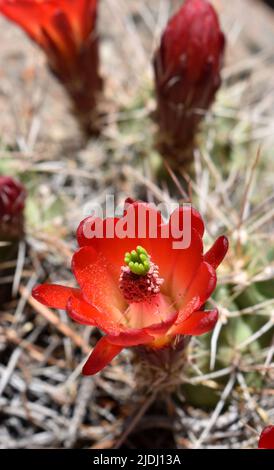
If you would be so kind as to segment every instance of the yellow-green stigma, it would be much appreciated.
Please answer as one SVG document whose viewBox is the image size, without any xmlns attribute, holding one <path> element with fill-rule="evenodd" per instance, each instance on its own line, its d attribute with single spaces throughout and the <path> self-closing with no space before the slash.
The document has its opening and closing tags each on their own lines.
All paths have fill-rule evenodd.
<svg viewBox="0 0 274 470">
<path fill-rule="evenodd" d="M 145 276 L 148 272 L 150 268 L 150 259 L 149 255 L 145 249 L 141 246 L 137 246 L 136 249 L 126 253 L 124 259 L 125 264 L 129 267 L 130 271 L 135 274 L 141 276 Z"/>
</svg>

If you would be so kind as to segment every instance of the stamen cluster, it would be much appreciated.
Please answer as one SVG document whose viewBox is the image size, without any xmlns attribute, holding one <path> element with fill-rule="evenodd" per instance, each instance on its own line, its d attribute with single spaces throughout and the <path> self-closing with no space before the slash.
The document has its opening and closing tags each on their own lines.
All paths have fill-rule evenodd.
<svg viewBox="0 0 274 470">
<path fill-rule="evenodd" d="M 119 286 L 121 290 L 126 301 L 130 303 L 148 301 L 152 298 L 156 296 L 160 291 L 160 287 L 164 281 L 163 279 L 159 277 L 159 270 L 158 266 L 150 261 L 150 266 L 149 270 L 146 275 L 138 275 L 132 272 L 129 267 L 122 266 L 121 270 L 121 274 L 119 280 Z"/>
</svg>

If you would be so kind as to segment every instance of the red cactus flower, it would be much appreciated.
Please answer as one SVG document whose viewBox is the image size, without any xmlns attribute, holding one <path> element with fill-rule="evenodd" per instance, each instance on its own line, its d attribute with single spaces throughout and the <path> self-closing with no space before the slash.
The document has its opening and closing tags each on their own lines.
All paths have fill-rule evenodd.
<svg viewBox="0 0 274 470">
<path fill-rule="evenodd" d="M 0 12 L 20 26 L 46 53 L 51 70 L 64 86 L 72 100 L 75 112 L 84 128 L 90 130 L 90 121 L 92 113 L 94 113 L 98 95 L 102 87 L 102 81 L 99 74 L 98 42 L 96 30 L 97 0 L 0 0 Z"/>
<path fill-rule="evenodd" d="M 216 12 L 212 6 L 205 0 L 186 0 L 182 7 L 170 20 L 162 36 L 160 46 L 155 55 L 154 60 L 157 100 L 157 117 L 160 128 L 159 148 L 169 157 L 184 161 L 193 153 L 194 138 L 197 131 L 197 127 L 205 113 L 213 102 L 215 94 L 221 84 L 220 73 L 225 43 L 225 37 L 221 30 Z"/>
<path fill-rule="evenodd" d="M 123 218 L 96 219 L 88 218 L 81 223 L 78 229 L 79 250 L 73 255 L 72 270 L 79 285 L 78 289 L 55 285 L 44 284 L 36 287 L 32 295 L 39 301 L 47 306 L 66 310 L 70 317 L 81 324 L 96 326 L 106 334 L 97 343 L 83 369 L 83 373 L 87 375 L 94 374 L 101 370 L 125 347 L 142 346 L 151 351 L 166 348 L 175 349 L 181 338 L 203 334 L 213 329 L 218 317 L 218 310 L 204 311 L 204 304 L 216 287 L 216 269 L 227 253 L 228 243 L 226 237 L 220 237 L 206 254 L 203 254 L 203 242 L 204 224 L 198 212 L 188 206 L 176 210 L 171 214 L 168 224 L 163 222 L 160 212 L 146 203 L 127 200 Z M 174 248 L 174 241 L 183 237 L 174 233 L 173 228 L 176 219 L 182 228 L 186 216 L 188 216 L 191 238 L 189 248 L 181 249 Z M 139 223 L 142 229 L 136 234 L 132 226 L 139 227 Z M 125 229 L 127 229 L 122 239 L 120 232 Z M 110 230 L 112 237 L 106 236 L 107 230 Z"/>
<path fill-rule="evenodd" d="M 23 213 L 25 202 L 26 192 L 23 186 L 17 181 L 10 177 L 0 176 L 0 237 L 2 241 L 7 239 L 20 238 L 23 230 Z"/>
<path fill-rule="evenodd" d="M 263 430 L 260 436 L 258 447 L 261 449 L 274 449 L 274 426 L 272 425 L 270 425 L 263 429 Z"/>
</svg>

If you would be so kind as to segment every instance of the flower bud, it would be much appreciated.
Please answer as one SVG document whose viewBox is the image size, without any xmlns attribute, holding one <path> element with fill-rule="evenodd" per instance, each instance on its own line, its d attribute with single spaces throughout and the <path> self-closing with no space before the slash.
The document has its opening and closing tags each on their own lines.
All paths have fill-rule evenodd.
<svg viewBox="0 0 274 470">
<path fill-rule="evenodd" d="M 0 304 L 10 300 L 12 283 L 18 250 L 19 242 L 22 238 L 24 234 L 24 209 L 26 194 L 24 187 L 17 181 L 9 177 L 0 176 Z"/>
<path fill-rule="evenodd" d="M 26 192 L 22 184 L 10 177 L 0 176 L 0 240 L 3 241 L 19 240 L 23 234 L 23 214 L 26 196 Z"/>
<path fill-rule="evenodd" d="M 200 122 L 209 108 L 221 83 L 220 73 L 225 45 L 225 37 L 221 30 L 216 12 L 206 0 L 186 0 L 182 7 L 170 20 L 162 36 L 160 45 L 155 54 L 154 64 L 157 100 L 157 118 L 159 126 L 159 148 L 165 156 L 180 162 L 185 161 L 192 156 L 195 143 L 195 136 Z"/>
</svg>

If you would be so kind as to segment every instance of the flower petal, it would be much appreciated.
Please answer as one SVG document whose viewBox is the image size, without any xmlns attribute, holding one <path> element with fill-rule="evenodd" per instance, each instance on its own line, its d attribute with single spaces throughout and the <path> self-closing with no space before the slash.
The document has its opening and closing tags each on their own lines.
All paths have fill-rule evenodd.
<svg viewBox="0 0 274 470">
<path fill-rule="evenodd" d="M 161 323 L 154 324 L 144 328 L 140 329 L 129 329 L 121 333 L 117 336 L 108 336 L 109 341 L 113 344 L 122 345 L 126 347 L 131 346 L 135 346 L 140 344 L 144 344 L 152 342 L 156 338 L 165 334 L 170 328 L 174 323 L 178 315 L 178 312 L 170 314 L 166 321 L 162 321 Z"/>
<path fill-rule="evenodd" d="M 217 280 L 215 269 L 209 264 L 203 261 L 199 267 L 189 287 L 181 299 L 181 307 L 178 318 L 176 322 L 178 324 L 187 319 L 191 315 L 193 311 L 198 310 L 207 300 L 215 289 Z"/>
<path fill-rule="evenodd" d="M 190 248 L 177 250 L 177 255 L 176 262 L 173 268 L 172 283 L 171 288 L 172 298 L 179 309 L 185 302 L 185 297 L 189 289 L 199 270 L 203 260 L 203 243 L 201 238 L 197 231 L 194 229 L 191 234 L 191 243 L 189 247 Z"/>
<path fill-rule="evenodd" d="M 39 43 L 41 42 L 42 35 L 41 28 L 42 24 L 44 26 L 46 22 L 50 21 L 50 17 L 54 10 L 51 5 L 48 5 L 48 8 L 45 9 L 43 5 L 38 5 L 37 2 L 25 2 L 20 4 L 20 2 L 3 2 L 2 0 L 0 7 L 1 13 L 5 15 L 9 20 L 13 21 L 19 25 L 28 33 L 31 38 Z"/>
<path fill-rule="evenodd" d="M 104 220 L 92 217 L 86 219 L 80 223 L 77 233 L 77 237 L 79 246 L 93 246 L 97 252 L 101 252 L 111 265 L 114 273 L 119 276 L 121 267 L 124 263 L 124 257 L 125 253 L 136 248 L 137 245 L 142 245 L 151 255 L 151 246 L 155 243 L 157 244 L 162 240 L 158 237 L 159 233 L 159 228 L 162 222 L 161 214 L 153 207 L 145 203 L 134 202 L 130 203 L 127 199 L 125 214 L 122 218 L 108 218 Z"/>
<path fill-rule="evenodd" d="M 119 354 L 122 350 L 124 346 L 119 346 L 112 344 L 107 340 L 109 339 L 105 336 L 99 340 L 91 353 L 84 366 L 82 370 L 83 375 L 93 375 L 102 370 L 105 366 L 111 362 L 113 358 Z"/>
<path fill-rule="evenodd" d="M 175 210 L 171 215 L 169 223 L 171 226 L 174 218 L 176 224 L 179 219 L 180 228 L 182 231 L 185 223 L 189 224 L 191 229 L 195 229 L 201 237 L 203 237 L 205 226 L 204 228 L 204 223 L 199 212 L 189 204 L 185 204 L 182 206 Z"/>
<path fill-rule="evenodd" d="M 79 247 L 88 246 L 93 246 L 95 249 L 96 247 L 95 243 L 96 239 L 94 236 L 95 229 L 97 228 L 97 230 L 101 229 L 102 221 L 103 220 L 97 217 L 89 216 L 87 217 L 81 221 L 77 229 L 77 234 L 76 234 Z"/>
<path fill-rule="evenodd" d="M 274 426 L 272 425 L 270 425 L 263 429 L 263 430 L 260 436 L 258 447 L 261 449 L 274 449 Z"/>
<path fill-rule="evenodd" d="M 66 309 L 67 302 L 69 298 L 74 294 L 78 294 L 80 291 L 77 289 L 56 284 L 42 284 L 44 285 L 39 285 L 34 288 L 32 292 L 32 296 L 38 301 L 43 304 L 49 307 L 59 309 Z"/>
<path fill-rule="evenodd" d="M 132 329 L 125 332 L 123 332 L 116 336 L 112 336 L 108 335 L 108 341 L 112 344 L 113 344 L 125 347 L 136 346 L 141 344 L 145 344 L 151 342 L 153 339 L 153 337 L 147 333 L 144 329 Z"/>
<path fill-rule="evenodd" d="M 112 268 L 101 253 L 97 253 L 93 247 L 86 246 L 81 248 L 74 254 L 72 262 L 72 270 L 79 284 L 85 300 L 99 310 L 120 321 L 121 317 L 121 313 L 125 308 L 125 303 L 118 286 L 118 280 L 113 273 Z"/>
<path fill-rule="evenodd" d="M 97 327 L 105 333 L 114 335 L 119 334 L 122 328 L 113 318 L 106 314 L 98 310 L 94 307 L 86 302 L 81 296 L 82 295 L 76 296 L 74 295 L 69 298 L 67 304 L 66 309 L 69 316 L 75 321 L 81 324 L 93 326 Z"/>
<path fill-rule="evenodd" d="M 130 304 L 124 315 L 125 320 L 130 327 L 136 329 L 141 329 L 146 328 L 166 322 L 174 312 L 174 308 L 171 304 L 170 299 L 161 294 L 157 294 L 146 302 L 138 302 Z"/>
<path fill-rule="evenodd" d="M 172 329 L 172 334 L 187 335 L 193 336 L 197 336 L 201 335 L 210 331 L 214 328 L 216 323 L 218 319 L 218 313 L 217 309 L 210 311 L 197 311 L 193 313 L 184 321 Z"/>
<path fill-rule="evenodd" d="M 215 242 L 211 248 L 204 256 L 204 260 L 216 269 L 220 264 L 223 260 L 227 252 L 229 247 L 229 243 L 227 238 L 224 236 L 220 236 Z"/>
<path fill-rule="evenodd" d="M 122 225 L 122 219 L 110 218 L 104 220 L 90 217 L 84 220 L 79 226 L 77 233 L 77 237 L 79 246 L 90 246 L 94 248 L 96 252 L 101 253 L 111 266 L 113 273 L 116 277 L 118 283 L 121 267 L 124 263 L 124 256 L 126 252 L 136 248 L 137 244 L 141 244 L 137 238 L 122 238 L 124 232 L 120 226 L 120 234 L 117 235 L 119 224 Z"/>
<path fill-rule="evenodd" d="M 81 43 L 87 39 L 95 29 L 96 13 L 96 0 L 91 1 L 79 0 L 71 2 L 60 0 L 58 2 L 52 1 L 2 1 L 0 4 L 0 10 L 6 17 L 19 25 L 28 33 L 31 38 L 43 47 L 47 51 L 51 47 L 62 50 L 64 54 L 71 55 L 76 51 L 76 43 Z"/>
<path fill-rule="evenodd" d="M 206 262 L 202 262 L 192 282 L 187 291 L 184 301 L 187 303 L 193 299 L 198 294 L 200 302 L 202 306 L 210 296 L 214 290 L 216 286 L 217 278 L 215 269 L 211 265 Z"/>
<path fill-rule="evenodd" d="M 202 253 L 203 247 L 201 238 L 204 232 L 204 224 L 198 212 L 189 205 L 186 205 L 172 212 L 168 224 L 162 224 L 159 228 L 161 231 L 157 240 L 150 240 L 150 245 L 149 252 L 153 261 L 158 265 L 160 276 L 164 279 L 164 283 L 161 289 L 162 292 L 169 296 L 171 281 L 175 279 L 174 273 L 177 268 L 178 262 L 180 262 L 180 267 L 178 271 L 182 270 L 183 265 L 190 254 L 193 261 L 195 262 L 195 255 L 197 255 L 197 265 L 202 261 Z M 183 280 L 186 285 L 188 280 L 191 275 L 191 270 L 188 266 L 183 273 Z M 187 249 L 178 246 L 178 242 L 187 241 L 188 236 L 190 240 L 190 245 Z M 181 287 L 182 285 L 182 279 L 180 278 Z M 186 277 L 186 269 L 188 275 Z"/>
<path fill-rule="evenodd" d="M 155 337 L 160 336 L 166 334 L 171 327 L 175 322 L 178 316 L 178 312 L 173 312 L 166 320 L 156 324 L 150 326 L 145 328 L 145 331 Z"/>
</svg>

